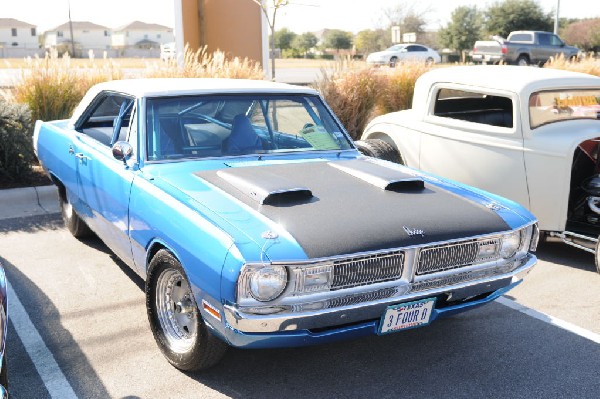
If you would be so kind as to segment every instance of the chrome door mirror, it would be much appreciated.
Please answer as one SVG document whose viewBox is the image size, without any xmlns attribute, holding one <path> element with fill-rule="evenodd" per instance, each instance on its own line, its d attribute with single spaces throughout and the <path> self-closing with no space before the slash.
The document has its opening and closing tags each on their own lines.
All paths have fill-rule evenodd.
<svg viewBox="0 0 600 399">
<path fill-rule="evenodd" d="M 117 141 L 112 147 L 112 153 L 114 158 L 125 163 L 133 154 L 133 148 L 128 142 L 124 141 Z"/>
</svg>

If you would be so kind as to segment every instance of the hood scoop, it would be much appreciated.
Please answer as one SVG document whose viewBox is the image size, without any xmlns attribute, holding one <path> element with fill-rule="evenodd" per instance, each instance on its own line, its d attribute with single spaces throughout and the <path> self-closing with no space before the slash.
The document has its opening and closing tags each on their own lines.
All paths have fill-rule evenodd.
<svg viewBox="0 0 600 399">
<path fill-rule="evenodd" d="M 221 170 L 216 173 L 219 177 L 246 195 L 262 205 L 277 205 L 282 206 L 308 202 L 314 197 L 310 189 L 299 185 L 277 174 L 268 172 L 257 175 L 255 170 L 249 170 L 241 168 L 233 170 Z M 253 174 L 246 172 L 253 172 Z"/>
<path fill-rule="evenodd" d="M 358 160 L 344 161 L 328 164 L 331 166 L 381 189 L 386 191 L 405 192 L 421 191 L 425 189 L 425 185 L 423 179 L 407 174 L 398 171 L 376 163 L 363 159 Z"/>
</svg>

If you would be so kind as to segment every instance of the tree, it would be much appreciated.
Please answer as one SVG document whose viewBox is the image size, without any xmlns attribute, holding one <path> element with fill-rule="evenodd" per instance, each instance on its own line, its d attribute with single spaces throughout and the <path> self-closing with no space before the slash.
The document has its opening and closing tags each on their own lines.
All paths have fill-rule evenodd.
<svg viewBox="0 0 600 399">
<path fill-rule="evenodd" d="M 325 32 L 323 40 L 323 44 L 325 48 L 335 48 L 338 53 L 340 49 L 348 49 L 352 47 L 352 33 L 336 29 L 332 29 Z"/>
<path fill-rule="evenodd" d="M 292 41 L 296 38 L 297 34 L 293 32 L 286 28 L 283 28 L 275 33 L 275 44 L 276 48 L 283 50 L 292 48 Z"/>
<path fill-rule="evenodd" d="M 584 50 L 591 51 L 597 51 L 600 47 L 600 18 L 588 19 L 571 23 L 564 28 L 561 36 L 568 44 L 576 46 Z"/>
<path fill-rule="evenodd" d="M 260 6 L 269 26 L 270 32 L 271 63 L 271 79 L 275 80 L 275 36 L 275 26 L 277 11 L 281 8 L 285 6 L 289 5 L 289 0 L 270 0 L 271 6 L 268 5 L 269 1 L 267 0 L 251 0 L 255 3 Z M 271 13 L 269 13 L 269 9 L 272 9 Z"/>
<path fill-rule="evenodd" d="M 318 40 L 314 34 L 310 32 L 307 32 L 302 34 L 295 37 L 292 43 L 292 48 L 296 49 L 306 57 L 306 55 L 310 49 L 314 48 L 317 44 Z"/>
<path fill-rule="evenodd" d="M 364 30 L 357 33 L 354 39 L 354 44 L 356 49 L 358 53 L 365 54 L 381 50 L 388 45 L 386 40 L 389 33 L 383 30 L 372 30 Z"/>
<path fill-rule="evenodd" d="M 459 6 L 451 13 L 451 20 L 446 27 L 442 28 L 439 33 L 439 39 L 442 46 L 457 50 L 461 53 L 461 60 L 465 62 L 464 51 L 472 48 L 476 40 L 480 38 L 483 25 L 483 14 L 478 10 L 476 6 Z"/>
<path fill-rule="evenodd" d="M 410 2 L 405 1 L 384 9 L 383 12 L 384 16 L 387 21 L 386 26 L 388 28 L 392 26 L 399 26 L 402 33 L 414 32 L 418 34 L 423 33 L 427 24 L 426 19 L 426 15 L 430 12 L 429 8 L 422 9 L 418 8 L 423 4 L 416 1 Z"/>
<path fill-rule="evenodd" d="M 539 4 L 533 0 L 507 0 L 492 4 L 485 13 L 485 29 L 489 35 L 499 35 L 506 38 L 510 32 L 518 30 L 530 30 L 553 31 L 553 12 L 545 14 Z"/>
</svg>

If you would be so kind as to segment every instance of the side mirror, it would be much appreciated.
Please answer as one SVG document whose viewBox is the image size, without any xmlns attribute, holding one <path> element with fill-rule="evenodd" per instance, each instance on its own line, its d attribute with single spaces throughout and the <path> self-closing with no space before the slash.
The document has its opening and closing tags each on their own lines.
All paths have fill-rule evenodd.
<svg viewBox="0 0 600 399">
<path fill-rule="evenodd" d="M 117 141 L 112 147 L 112 153 L 114 158 L 125 163 L 133 154 L 133 148 L 128 142 L 124 141 Z"/>
</svg>

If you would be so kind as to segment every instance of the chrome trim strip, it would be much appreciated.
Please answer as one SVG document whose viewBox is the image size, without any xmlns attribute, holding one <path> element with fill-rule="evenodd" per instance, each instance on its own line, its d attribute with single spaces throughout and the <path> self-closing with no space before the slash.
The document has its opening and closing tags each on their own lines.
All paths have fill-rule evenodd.
<svg viewBox="0 0 600 399">
<path fill-rule="evenodd" d="M 444 294 L 459 298 L 467 292 L 480 294 L 488 292 L 493 283 L 500 283 L 506 280 L 506 286 L 519 281 L 530 271 L 537 261 L 536 257 L 532 254 L 528 254 L 518 261 L 515 271 L 490 277 L 439 288 L 417 292 L 404 292 L 398 296 L 334 308 L 300 312 L 294 312 L 293 306 L 290 311 L 284 306 L 278 305 L 280 313 L 259 315 L 247 313 L 233 305 L 224 305 L 225 318 L 229 327 L 244 333 L 270 333 L 328 327 L 367 320 L 378 319 L 388 306 L 399 303 Z M 399 291 L 403 291 L 402 285 L 395 284 Z"/>
</svg>

